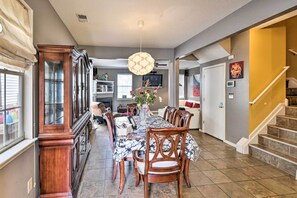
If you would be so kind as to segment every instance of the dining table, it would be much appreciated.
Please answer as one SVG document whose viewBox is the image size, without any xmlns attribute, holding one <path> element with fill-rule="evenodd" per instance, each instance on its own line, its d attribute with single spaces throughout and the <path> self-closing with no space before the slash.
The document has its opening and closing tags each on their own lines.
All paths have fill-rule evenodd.
<svg viewBox="0 0 297 198">
<path fill-rule="evenodd" d="M 118 117 L 114 118 L 115 124 L 115 147 L 113 155 L 114 160 L 119 163 L 120 175 L 119 194 L 123 191 L 125 180 L 125 174 L 124 169 L 125 171 L 124 160 L 125 158 L 132 155 L 132 151 L 136 150 L 145 152 L 146 148 L 146 132 L 148 128 L 173 128 L 177 126 L 175 126 L 162 118 L 163 117 L 157 116 L 152 116 L 148 117 L 144 120 L 141 119 L 140 116 L 132 116 L 133 121 L 136 126 L 130 133 L 117 135 L 117 131 L 118 131 L 124 127 L 130 126 L 131 121 L 131 117 L 123 116 L 125 117 Z M 187 157 L 186 163 L 186 167 L 184 171 L 184 175 L 186 183 L 190 188 L 190 183 L 188 173 L 188 168 L 190 160 L 193 161 L 197 161 L 201 150 L 195 140 L 189 132 L 186 137 L 186 144 L 185 153 Z M 154 148 L 154 140 L 150 144 L 150 148 Z"/>
</svg>

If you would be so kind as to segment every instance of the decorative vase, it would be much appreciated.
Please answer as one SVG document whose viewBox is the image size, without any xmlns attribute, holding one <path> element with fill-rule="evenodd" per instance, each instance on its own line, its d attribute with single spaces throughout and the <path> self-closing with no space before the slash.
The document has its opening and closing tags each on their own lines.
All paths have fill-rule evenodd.
<svg viewBox="0 0 297 198">
<path fill-rule="evenodd" d="M 146 126 L 146 120 L 150 115 L 149 110 L 150 112 L 148 104 L 143 104 L 139 110 L 140 121 L 140 125 L 144 126 L 145 124 Z"/>
</svg>

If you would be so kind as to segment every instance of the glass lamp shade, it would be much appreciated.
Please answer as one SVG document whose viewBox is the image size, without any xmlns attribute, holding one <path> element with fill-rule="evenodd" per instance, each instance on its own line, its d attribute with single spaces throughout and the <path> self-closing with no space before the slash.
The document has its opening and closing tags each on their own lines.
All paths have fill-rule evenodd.
<svg viewBox="0 0 297 198">
<path fill-rule="evenodd" d="M 145 52 L 139 52 L 132 55 L 128 58 L 128 69 L 133 73 L 137 75 L 144 75 L 148 73 L 153 70 L 155 61 L 150 54 L 149 54 Z"/>
</svg>

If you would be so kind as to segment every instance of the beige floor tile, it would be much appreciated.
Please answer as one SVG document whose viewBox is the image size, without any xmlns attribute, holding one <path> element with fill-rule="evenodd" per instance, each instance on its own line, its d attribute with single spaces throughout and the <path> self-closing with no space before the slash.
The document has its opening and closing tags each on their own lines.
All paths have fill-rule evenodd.
<svg viewBox="0 0 297 198">
<path fill-rule="evenodd" d="M 206 198 L 213 198 L 214 196 L 220 198 L 228 198 L 228 196 L 216 185 L 206 185 L 204 186 L 200 186 L 196 188 L 202 193 L 202 195 Z"/>
<path fill-rule="evenodd" d="M 208 160 L 209 163 L 213 166 L 218 169 L 223 169 L 236 168 L 231 162 L 225 161 L 222 159 L 216 159 L 212 160 Z"/>
<path fill-rule="evenodd" d="M 266 188 L 257 182 L 255 181 L 245 181 L 241 182 L 237 182 L 237 184 L 249 192 L 253 195 L 258 198 L 268 197 L 275 196 L 276 194 Z"/>
<path fill-rule="evenodd" d="M 261 172 L 257 170 L 253 167 L 246 167 L 244 168 L 239 168 L 240 171 L 244 174 L 248 176 L 252 179 L 259 179 L 270 178 L 270 176 L 263 172 Z"/>
<path fill-rule="evenodd" d="M 238 184 L 234 183 L 227 183 L 223 184 L 218 184 L 218 185 L 229 197 L 234 198 L 254 198 L 254 196 L 252 195 L 247 191 L 239 186 Z"/>
<path fill-rule="evenodd" d="M 224 183 L 233 182 L 230 179 L 221 172 L 218 170 L 213 170 L 209 171 L 203 171 L 201 172 L 207 176 L 207 177 L 211 179 L 213 183 L 217 184 L 220 183 Z"/>
<path fill-rule="evenodd" d="M 201 172 L 192 172 L 194 173 L 190 173 L 189 175 L 192 187 L 193 186 L 199 186 L 203 185 L 212 184 L 214 183 L 206 176 Z"/>
<path fill-rule="evenodd" d="M 267 175 L 271 176 L 272 177 L 278 177 L 288 175 L 280 170 L 278 170 L 269 165 L 265 165 L 263 166 L 254 166 L 255 169 L 266 174 Z"/>
<path fill-rule="evenodd" d="M 286 193 L 290 192 L 294 194 L 284 196 L 279 194 L 275 197 L 280 197 L 289 198 L 296 197 L 296 181 L 279 171 L 270 166 L 265 165 L 264 163 L 256 159 L 236 153 L 234 148 L 208 135 L 194 131 L 189 131 L 197 141 L 199 145 L 203 150 L 197 162 L 191 162 L 189 176 L 193 187 L 187 188 L 183 180 L 183 197 L 188 198 L 188 197 L 199 198 L 206 197 L 223 198 L 227 196 L 245 198 L 251 196 L 249 191 L 253 192 L 256 197 L 261 196 L 262 191 L 256 188 L 260 188 L 246 182 L 240 183 L 242 187 L 235 183 L 222 183 L 219 182 L 244 181 L 247 179 L 258 179 L 272 188 L 264 187 L 275 193 L 272 189 L 276 188 L 275 183 L 281 186 L 282 191 L 284 191 L 282 185 L 286 187 Z M 120 196 L 118 192 L 119 182 L 119 171 L 117 171 L 117 178 L 114 184 L 111 182 L 112 170 L 112 153 L 110 147 L 108 134 L 103 126 L 91 134 L 92 148 L 82 178 L 78 194 L 78 198 L 92 198 L 109 197 L 134 198 L 143 197 L 143 183 L 141 182 L 139 186 L 135 188 L 135 177 L 132 163 L 125 162 L 125 184 L 123 193 Z M 174 182 L 169 184 L 151 184 L 150 193 L 150 198 L 168 198 L 177 197 L 177 184 Z M 273 177 L 273 184 L 263 179 Z M 256 191 L 250 191 L 255 187 Z M 219 183 L 217 186 L 214 182 Z M 243 189 L 244 185 L 247 190 Z"/>
<path fill-rule="evenodd" d="M 215 170 L 217 169 L 208 162 L 204 160 L 202 161 L 198 160 L 198 161 L 193 163 L 200 171 L 211 170 Z"/>
<path fill-rule="evenodd" d="M 295 180 L 294 179 L 292 176 L 284 176 L 286 177 L 282 177 L 274 178 L 274 180 L 279 182 L 286 186 L 290 187 L 296 191 L 297 191 L 297 181 Z"/>
<path fill-rule="evenodd" d="M 258 182 L 264 186 L 271 191 L 278 195 L 292 194 L 297 192 L 296 191 L 289 187 L 279 182 L 274 180 L 275 179 L 263 179 L 261 180 L 257 180 L 257 182 Z"/>
<path fill-rule="evenodd" d="M 236 182 L 236 181 L 240 181 L 251 180 L 251 178 L 243 173 L 238 169 L 224 169 L 220 170 L 220 171 L 233 181 Z"/>
</svg>

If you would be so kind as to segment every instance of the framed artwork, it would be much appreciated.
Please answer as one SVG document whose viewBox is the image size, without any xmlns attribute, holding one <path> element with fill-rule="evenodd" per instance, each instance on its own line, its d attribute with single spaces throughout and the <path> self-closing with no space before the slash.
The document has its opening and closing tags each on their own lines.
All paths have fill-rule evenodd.
<svg viewBox="0 0 297 198">
<path fill-rule="evenodd" d="M 200 96 L 200 74 L 195 74 L 197 75 L 193 75 L 193 96 L 198 97 Z"/>
<path fill-rule="evenodd" d="M 239 62 L 230 63 L 229 68 L 229 78 L 232 79 L 239 79 L 243 78 L 244 66 L 243 61 L 239 61 Z"/>
</svg>

